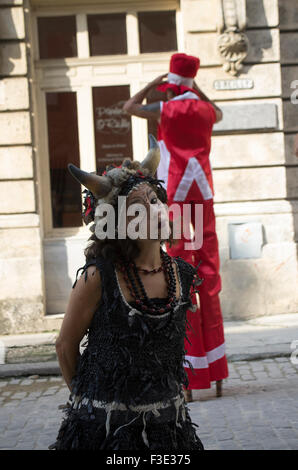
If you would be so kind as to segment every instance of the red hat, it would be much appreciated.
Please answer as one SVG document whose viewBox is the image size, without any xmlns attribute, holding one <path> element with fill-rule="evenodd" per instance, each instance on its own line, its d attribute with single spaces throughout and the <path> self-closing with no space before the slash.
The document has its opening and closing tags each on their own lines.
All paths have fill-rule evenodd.
<svg viewBox="0 0 298 470">
<path fill-rule="evenodd" d="M 172 55 L 170 62 L 170 72 L 180 76 L 190 78 L 194 78 L 196 75 L 200 65 L 200 61 L 199 58 L 182 53 L 177 53 Z"/>
<path fill-rule="evenodd" d="M 167 82 L 163 83 L 157 87 L 158 90 L 165 92 L 168 88 L 173 89 L 174 92 L 179 95 L 187 91 L 191 91 L 197 93 L 192 89 L 193 83 L 193 78 L 195 77 L 200 66 L 200 62 L 199 58 L 183 53 L 176 53 L 171 56 L 170 65 L 170 70 Z"/>
</svg>

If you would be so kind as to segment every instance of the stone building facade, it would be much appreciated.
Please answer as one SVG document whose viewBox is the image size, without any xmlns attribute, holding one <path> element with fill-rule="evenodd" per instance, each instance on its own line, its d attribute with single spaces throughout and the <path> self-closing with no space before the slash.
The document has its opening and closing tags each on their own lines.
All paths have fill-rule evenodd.
<svg viewBox="0 0 298 470">
<path fill-rule="evenodd" d="M 66 175 L 67 162 L 79 163 L 86 171 L 94 171 L 111 158 L 121 160 L 128 153 L 139 160 L 147 153 L 147 121 L 120 115 L 120 104 L 130 93 L 134 93 L 156 76 L 167 71 L 170 56 L 176 50 L 199 56 L 201 60 L 197 81 L 202 90 L 223 109 L 224 119 L 214 127 L 211 156 L 215 190 L 215 206 L 221 261 L 222 289 L 221 296 L 224 318 L 237 320 L 267 315 L 297 312 L 298 161 L 293 152 L 293 139 L 298 130 L 298 7 L 296 0 L 129 0 L 91 0 L 87 2 L 76 0 L 0 0 L 0 334 L 54 330 L 59 328 L 76 271 L 84 262 L 83 251 L 90 233 L 81 223 L 79 215 L 81 200 L 80 191 Z M 240 42 L 230 43 L 226 35 L 240 35 Z M 166 34 L 159 37 L 161 24 Z"/>
</svg>

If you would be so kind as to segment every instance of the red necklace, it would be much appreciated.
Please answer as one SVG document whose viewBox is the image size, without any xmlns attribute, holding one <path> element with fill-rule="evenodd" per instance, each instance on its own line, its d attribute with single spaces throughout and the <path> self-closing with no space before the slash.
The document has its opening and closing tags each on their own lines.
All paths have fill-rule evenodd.
<svg viewBox="0 0 298 470">
<path fill-rule="evenodd" d="M 162 271 L 163 270 L 163 266 L 158 267 L 160 268 L 155 268 L 151 270 L 148 270 L 144 268 L 138 267 L 136 265 L 136 269 L 140 272 L 143 272 L 145 274 L 152 274 L 150 273 L 154 274 Z"/>
<path fill-rule="evenodd" d="M 143 284 L 139 276 L 134 262 L 123 262 L 119 267 L 123 274 L 124 279 L 128 288 L 138 307 L 144 312 L 162 314 L 174 307 L 177 303 L 176 294 L 176 281 L 174 271 L 172 265 L 172 260 L 170 256 L 162 252 L 162 269 L 164 272 L 168 288 L 167 304 L 163 307 L 158 306 L 154 304 L 151 299 L 148 298 Z"/>
</svg>

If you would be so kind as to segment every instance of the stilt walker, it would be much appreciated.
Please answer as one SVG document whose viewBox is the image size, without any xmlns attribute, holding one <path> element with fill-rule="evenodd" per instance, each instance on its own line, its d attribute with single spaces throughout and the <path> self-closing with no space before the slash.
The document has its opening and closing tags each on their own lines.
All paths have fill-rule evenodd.
<svg viewBox="0 0 298 470">
<path fill-rule="evenodd" d="M 186 203 L 191 205 L 191 222 L 195 230 L 195 204 L 203 204 L 203 244 L 199 250 L 187 250 L 184 244 L 190 241 L 182 236 L 178 243 L 166 249 L 171 256 L 179 256 L 197 268 L 199 276 L 204 279 L 199 288 L 200 306 L 195 313 L 188 311 L 187 317 L 191 327 L 188 333 L 189 342 L 185 341 L 186 357 L 185 367 L 189 380 L 189 386 L 186 394 L 188 401 L 192 400 L 191 390 L 211 388 L 211 382 L 216 381 L 217 389 L 217 396 L 221 396 L 221 381 L 229 375 L 225 351 L 223 321 L 219 297 L 221 282 L 219 271 L 220 266 L 213 201 L 214 192 L 211 167 L 209 157 L 211 146 L 211 136 L 214 123 L 222 119 L 222 112 L 197 86 L 194 81 L 200 62 L 198 58 L 184 54 L 178 53 L 171 56 L 170 71 L 167 75 L 167 82 L 163 81 L 164 75 L 155 80 L 127 102 L 124 108 L 128 113 L 141 117 L 158 121 L 158 137 L 161 153 L 161 161 L 157 172 L 158 178 L 164 180 L 169 204 L 179 204 L 183 215 L 183 207 Z M 166 92 L 168 101 L 141 106 L 141 103 L 151 89 L 157 85 L 158 90 Z"/>
</svg>

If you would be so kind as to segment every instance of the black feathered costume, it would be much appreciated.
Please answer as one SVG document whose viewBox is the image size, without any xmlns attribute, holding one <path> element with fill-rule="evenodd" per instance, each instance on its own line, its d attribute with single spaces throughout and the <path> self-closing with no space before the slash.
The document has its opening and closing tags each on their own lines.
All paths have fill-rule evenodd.
<svg viewBox="0 0 298 470">
<path fill-rule="evenodd" d="M 162 314 L 156 309 L 154 314 L 141 310 L 137 302 L 127 303 L 121 290 L 115 266 L 111 260 L 99 256 L 90 260 L 80 269 L 87 280 L 89 266 L 94 264 L 100 273 L 102 292 L 100 301 L 95 311 L 87 333 L 84 351 L 78 358 L 75 375 L 72 380 L 68 405 L 64 410 L 65 414 L 56 441 L 48 448 L 58 450 L 145 450 L 178 451 L 203 450 L 203 445 L 197 435 L 184 399 L 183 386 L 187 387 L 188 379 L 184 368 L 185 358 L 184 340 L 187 326 L 186 312 L 191 306 L 194 288 L 201 282 L 192 266 L 178 257 L 173 259 L 176 264 L 180 286 L 180 298 L 167 305 L 168 299 L 152 298 Z M 86 173 L 70 164 L 70 170 L 74 177 L 88 189 L 86 197 L 84 219 L 86 223 L 94 221 L 93 231 L 97 232 L 100 220 L 96 215 L 95 205 L 107 202 L 114 204 L 119 194 L 127 194 L 143 181 L 158 189 L 158 181 L 153 178 L 160 159 L 158 145 L 151 136 L 152 147 L 143 163 L 126 161 L 121 167 L 108 169 L 102 176 Z"/>
<path fill-rule="evenodd" d="M 128 304 L 123 296 L 113 264 L 101 257 L 90 261 L 82 268 L 86 275 L 88 266 L 95 265 L 100 273 L 102 281 L 102 297 L 89 329 L 86 347 L 78 362 L 76 373 L 72 382 L 72 392 L 69 399 L 69 405 L 65 410 L 66 416 L 61 425 L 56 442 L 50 448 L 58 450 L 78 449 L 95 450 L 165 450 L 178 451 L 203 450 L 203 446 L 195 431 L 196 424 L 192 423 L 183 395 L 182 384 L 187 385 L 188 380 L 183 365 L 185 353 L 184 346 L 184 339 L 186 328 L 186 312 L 191 303 L 190 290 L 196 272 L 194 268 L 180 258 L 175 259 L 178 269 L 181 295 L 177 307 L 166 314 L 156 316 L 140 313 L 134 303 Z M 163 304 L 163 298 L 154 300 Z"/>
</svg>

